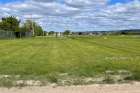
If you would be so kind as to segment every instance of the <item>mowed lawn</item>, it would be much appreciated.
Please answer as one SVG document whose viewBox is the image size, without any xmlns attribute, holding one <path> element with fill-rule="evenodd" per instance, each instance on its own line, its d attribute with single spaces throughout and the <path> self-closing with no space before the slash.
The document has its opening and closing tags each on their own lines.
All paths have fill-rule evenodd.
<svg viewBox="0 0 140 93">
<path fill-rule="evenodd" d="M 48 37 L 39 37 L 27 39 L 5 40 L 0 40 L 0 74 L 5 75 L 25 75 L 40 76 L 52 74 L 57 73 L 68 73 L 69 75 L 78 76 L 86 76 L 88 77 L 97 75 L 103 73 L 107 70 L 117 71 L 118 70 L 127 70 L 133 73 L 135 79 L 140 80 L 140 37 L 138 36 L 103 36 L 99 37 L 66 37 L 62 38 Z"/>
</svg>

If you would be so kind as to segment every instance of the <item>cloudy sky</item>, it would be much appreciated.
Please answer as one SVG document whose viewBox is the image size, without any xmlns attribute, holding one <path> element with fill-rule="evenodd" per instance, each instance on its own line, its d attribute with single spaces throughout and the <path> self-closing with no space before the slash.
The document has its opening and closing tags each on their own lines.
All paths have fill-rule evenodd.
<svg viewBox="0 0 140 93">
<path fill-rule="evenodd" d="M 69 29 L 75 31 L 97 31 L 110 30 L 131 29 L 139 29 L 140 27 L 140 0 L 0 0 L 0 17 L 9 16 L 11 15 L 21 19 L 23 23 L 26 19 L 33 17 L 35 21 L 39 23 L 46 31 L 54 30 L 55 31 L 64 31 L 65 29 Z"/>
</svg>

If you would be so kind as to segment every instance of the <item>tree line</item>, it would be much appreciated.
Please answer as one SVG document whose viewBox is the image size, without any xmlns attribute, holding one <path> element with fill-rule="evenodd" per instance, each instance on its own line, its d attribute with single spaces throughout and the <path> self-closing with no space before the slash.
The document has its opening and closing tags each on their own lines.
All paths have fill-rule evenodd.
<svg viewBox="0 0 140 93">
<path fill-rule="evenodd" d="M 10 17 L 5 17 L 1 18 L 0 25 L 0 30 L 5 31 L 20 32 L 32 32 L 34 29 L 34 32 L 36 36 L 40 36 L 43 35 L 43 30 L 41 26 L 35 22 L 34 22 L 30 20 L 26 20 L 23 24 L 19 24 L 21 23 L 21 21 L 17 19 L 17 18 L 13 16 L 8 16 Z"/>
<path fill-rule="evenodd" d="M 1 18 L 0 25 L 0 31 L 5 31 L 20 32 L 34 32 L 35 36 L 41 36 L 46 35 L 47 32 L 49 36 L 50 35 L 52 35 L 57 32 L 53 31 L 48 31 L 50 32 L 43 31 L 42 27 L 38 24 L 35 22 L 31 20 L 27 20 L 23 23 L 21 25 L 21 21 L 16 18 L 17 17 L 11 16 L 7 16 L 9 17 L 5 17 Z M 65 30 L 63 33 L 63 35 L 69 35 L 70 34 L 70 30 Z"/>
</svg>

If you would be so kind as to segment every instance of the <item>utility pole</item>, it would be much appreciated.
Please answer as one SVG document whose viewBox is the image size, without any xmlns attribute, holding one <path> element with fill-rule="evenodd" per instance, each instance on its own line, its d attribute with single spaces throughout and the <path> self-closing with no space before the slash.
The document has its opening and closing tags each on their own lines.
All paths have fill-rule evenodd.
<svg viewBox="0 0 140 93">
<path fill-rule="evenodd" d="M 33 17 L 31 13 L 31 21 L 32 29 L 31 27 L 33 36 L 35 36 L 35 29 L 34 28 Z"/>
</svg>

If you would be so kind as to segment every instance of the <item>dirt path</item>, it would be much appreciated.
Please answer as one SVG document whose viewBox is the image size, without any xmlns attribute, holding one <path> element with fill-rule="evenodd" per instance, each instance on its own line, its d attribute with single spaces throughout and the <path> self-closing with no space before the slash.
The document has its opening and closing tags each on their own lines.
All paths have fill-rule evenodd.
<svg viewBox="0 0 140 93">
<path fill-rule="evenodd" d="M 95 85 L 83 86 L 79 86 L 63 87 L 55 87 L 57 88 L 49 87 L 25 87 L 21 89 L 15 88 L 8 89 L 6 88 L 0 88 L 0 93 L 140 93 L 140 83 L 135 83 L 133 84 L 125 84 L 117 85 L 119 84 L 111 85 Z"/>
</svg>

